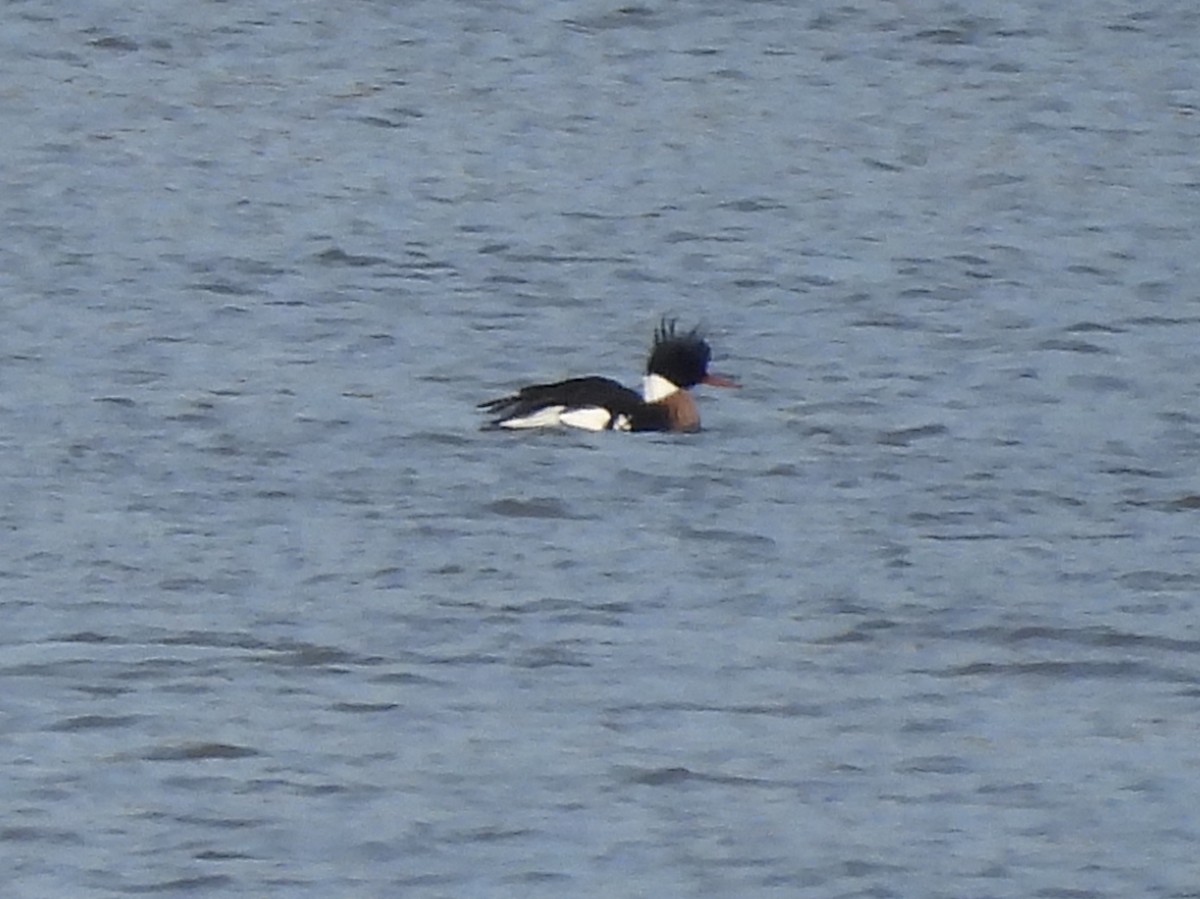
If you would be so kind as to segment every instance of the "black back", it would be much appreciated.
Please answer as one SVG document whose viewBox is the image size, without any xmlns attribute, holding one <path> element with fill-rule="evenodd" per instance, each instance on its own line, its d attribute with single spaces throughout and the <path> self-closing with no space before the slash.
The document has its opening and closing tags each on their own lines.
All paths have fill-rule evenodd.
<svg viewBox="0 0 1200 899">
<path fill-rule="evenodd" d="M 480 404 L 479 408 L 497 416 L 494 424 L 510 418 L 526 416 L 546 407 L 560 405 L 570 409 L 600 406 L 612 411 L 614 422 L 617 415 L 625 415 L 634 423 L 639 411 L 645 404 L 637 393 L 610 379 L 596 376 L 569 379 L 554 383 L 528 386 L 511 395 Z"/>
</svg>

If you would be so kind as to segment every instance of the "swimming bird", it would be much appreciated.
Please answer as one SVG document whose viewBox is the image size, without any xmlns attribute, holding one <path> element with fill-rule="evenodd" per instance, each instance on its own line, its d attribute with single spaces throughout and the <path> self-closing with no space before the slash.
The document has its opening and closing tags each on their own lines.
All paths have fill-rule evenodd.
<svg viewBox="0 0 1200 899">
<path fill-rule="evenodd" d="M 737 383 L 727 376 L 708 372 L 712 351 L 697 327 L 679 334 L 675 321 L 664 318 L 655 330 L 653 346 L 649 355 L 641 395 L 613 380 L 599 376 L 579 377 L 553 383 L 527 386 L 510 395 L 481 403 L 478 407 L 494 417 L 486 426 L 493 428 L 521 429 L 564 426 L 593 430 L 693 432 L 700 428 L 699 411 L 689 389 L 699 384 L 723 387 L 738 387 Z"/>
</svg>

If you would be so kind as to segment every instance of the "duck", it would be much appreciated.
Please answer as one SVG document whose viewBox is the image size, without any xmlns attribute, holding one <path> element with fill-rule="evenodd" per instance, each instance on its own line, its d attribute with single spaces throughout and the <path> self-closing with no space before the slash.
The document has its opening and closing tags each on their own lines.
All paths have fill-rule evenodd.
<svg viewBox="0 0 1200 899">
<path fill-rule="evenodd" d="M 701 384 L 732 389 L 740 386 L 732 377 L 708 371 L 713 351 L 698 327 L 680 332 L 676 320 L 663 318 L 655 329 L 652 347 L 648 356 L 641 394 L 614 380 L 600 376 L 577 377 L 561 381 L 521 387 L 517 392 L 478 404 L 478 408 L 491 417 L 484 428 L 514 430 L 565 427 L 594 431 L 659 432 L 697 432 L 700 428 L 700 414 L 690 390 Z"/>
</svg>

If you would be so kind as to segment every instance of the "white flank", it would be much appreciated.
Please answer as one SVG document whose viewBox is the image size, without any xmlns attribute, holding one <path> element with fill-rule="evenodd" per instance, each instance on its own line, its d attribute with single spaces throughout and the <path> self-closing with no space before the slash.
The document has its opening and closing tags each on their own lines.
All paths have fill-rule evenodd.
<svg viewBox="0 0 1200 899">
<path fill-rule="evenodd" d="M 573 427 L 593 431 L 600 431 L 606 429 L 612 416 L 608 409 L 601 407 L 580 407 L 560 414 L 560 423 Z"/>
<path fill-rule="evenodd" d="M 625 431 L 630 431 L 632 428 L 632 424 L 629 417 L 623 414 L 619 414 L 613 426 L 614 430 Z"/>
<path fill-rule="evenodd" d="M 667 379 L 657 374 L 652 374 L 643 377 L 643 398 L 645 402 L 650 403 L 657 402 L 679 391 L 679 387 Z"/>
<path fill-rule="evenodd" d="M 562 414 L 566 407 L 561 405 L 543 408 L 524 416 L 509 419 L 499 422 L 500 427 L 514 429 L 526 429 L 555 426 L 563 422 Z"/>
</svg>

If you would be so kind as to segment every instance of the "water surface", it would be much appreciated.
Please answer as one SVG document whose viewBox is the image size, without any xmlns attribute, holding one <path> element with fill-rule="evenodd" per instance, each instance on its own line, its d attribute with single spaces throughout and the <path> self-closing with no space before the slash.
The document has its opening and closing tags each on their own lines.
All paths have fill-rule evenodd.
<svg viewBox="0 0 1200 899">
<path fill-rule="evenodd" d="M 954 3 L 848 4 L 359 3 L 257 3 L 11 5 L 0 61 L 0 289 L 3 680 L 1 875 L 7 896 L 442 896 L 1185 897 L 1196 893 L 1200 673 L 1196 379 L 1200 105 L 1196 12 L 1189 3 L 1094 3 L 1086 13 L 1023 0 L 977 15 Z M 473 404 L 530 380 L 596 373 L 636 382 L 659 315 L 705 322 L 721 370 L 738 373 L 746 388 L 700 396 L 706 430 L 697 436 L 480 433 Z"/>
</svg>

